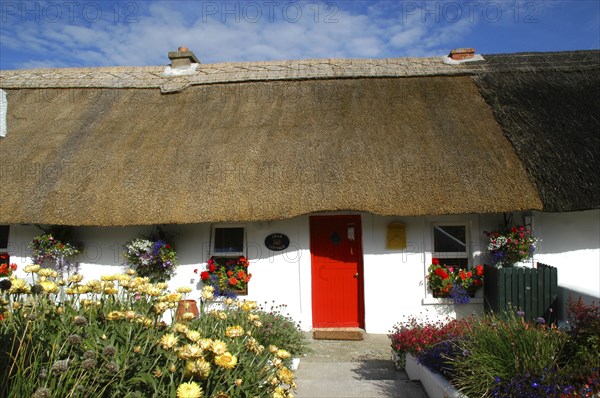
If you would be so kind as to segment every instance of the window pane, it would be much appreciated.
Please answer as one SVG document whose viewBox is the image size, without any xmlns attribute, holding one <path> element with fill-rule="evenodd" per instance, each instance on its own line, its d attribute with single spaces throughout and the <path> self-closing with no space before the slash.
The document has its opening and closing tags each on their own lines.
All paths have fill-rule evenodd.
<svg viewBox="0 0 600 398">
<path fill-rule="evenodd" d="M 238 228 L 215 228 L 215 235 L 214 252 L 220 253 L 243 252 L 244 250 L 244 230 L 243 226 Z"/>
<path fill-rule="evenodd" d="M 434 226 L 434 252 L 466 252 L 466 227 L 464 226 Z"/>
<path fill-rule="evenodd" d="M 9 227 L 8 225 L 0 225 L 0 249 L 5 249 L 8 247 Z"/>
</svg>

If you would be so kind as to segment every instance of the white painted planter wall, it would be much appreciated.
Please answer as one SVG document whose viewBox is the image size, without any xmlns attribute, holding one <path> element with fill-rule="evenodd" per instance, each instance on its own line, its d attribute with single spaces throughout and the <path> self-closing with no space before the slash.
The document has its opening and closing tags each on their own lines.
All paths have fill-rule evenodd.
<svg viewBox="0 0 600 398">
<path fill-rule="evenodd" d="M 406 367 L 405 371 L 411 380 L 419 380 L 430 398 L 468 398 L 467 396 L 461 393 L 444 378 L 438 374 L 432 372 L 425 367 L 417 363 L 417 360 L 410 354 L 406 354 Z"/>
</svg>

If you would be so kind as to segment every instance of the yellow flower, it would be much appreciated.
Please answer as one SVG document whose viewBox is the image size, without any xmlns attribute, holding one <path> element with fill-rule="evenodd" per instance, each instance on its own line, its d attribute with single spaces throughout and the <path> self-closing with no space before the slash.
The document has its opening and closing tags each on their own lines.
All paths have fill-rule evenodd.
<svg viewBox="0 0 600 398">
<path fill-rule="evenodd" d="M 136 312 L 132 310 L 129 310 L 124 313 L 126 319 L 130 319 L 130 320 L 135 318 L 136 316 Z"/>
<path fill-rule="evenodd" d="M 225 300 L 225 304 L 228 305 L 228 306 L 233 304 L 234 302 L 235 301 L 231 298 L 228 298 Z"/>
<path fill-rule="evenodd" d="M 227 318 L 227 314 L 224 312 L 221 311 L 217 312 L 217 317 L 222 320 L 226 320 Z"/>
<path fill-rule="evenodd" d="M 204 339 L 200 339 L 197 343 L 200 345 L 203 350 L 211 350 L 211 349 L 213 342 L 212 340 L 207 338 L 202 338 Z"/>
<path fill-rule="evenodd" d="M 195 344 L 191 345 L 192 344 L 188 344 L 184 346 L 178 351 L 178 358 L 186 360 L 190 359 L 194 359 L 202 357 L 203 351 L 204 351 L 201 346 Z"/>
<path fill-rule="evenodd" d="M 192 375 L 200 377 L 204 379 L 208 378 L 210 373 L 211 369 L 210 363 L 202 358 L 197 359 L 186 363 L 186 371 L 187 375 Z"/>
<path fill-rule="evenodd" d="M 182 298 L 182 294 L 180 293 L 171 293 L 166 296 L 166 301 L 170 302 L 171 303 L 175 303 L 179 302 Z"/>
<path fill-rule="evenodd" d="M 136 346 L 133 351 L 136 353 L 140 353 L 141 351 L 141 346 Z"/>
<path fill-rule="evenodd" d="M 112 287 L 106 287 L 104 290 L 104 294 L 109 295 L 113 295 L 117 293 L 119 291 L 116 288 Z"/>
<path fill-rule="evenodd" d="M 126 274 L 132 276 L 134 276 L 138 273 L 133 269 L 127 269 Z"/>
<path fill-rule="evenodd" d="M 257 303 L 254 301 L 245 301 L 242 306 L 242 309 L 245 311 L 249 311 L 253 310 L 257 308 Z"/>
<path fill-rule="evenodd" d="M 200 398 L 204 395 L 202 389 L 196 382 L 190 382 L 182 383 L 177 389 L 177 398 Z"/>
<path fill-rule="evenodd" d="M 83 279 L 83 275 L 79 274 L 75 274 L 73 275 L 72 275 L 68 278 L 68 282 L 73 283 L 78 283 L 82 281 Z"/>
<path fill-rule="evenodd" d="M 169 333 L 167 333 L 163 335 L 159 341 L 159 344 L 166 350 L 170 349 L 176 346 L 178 342 L 178 337 L 173 334 Z"/>
<path fill-rule="evenodd" d="M 24 268 L 24 272 L 27 273 L 37 273 L 40 269 L 41 268 L 40 265 L 36 264 L 32 264 L 34 265 L 28 265 Z"/>
<path fill-rule="evenodd" d="M 106 318 L 111 321 L 122 319 L 126 316 L 125 315 L 123 312 L 119 311 L 111 311 L 107 316 Z"/>
<path fill-rule="evenodd" d="M 116 275 L 102 275 L 101 278 L 102 281 L 114 281 L 116 279 Z"/>
<path fill-rule="evenodd" d="M 243 381 L 242 379 L 236 379 L 235 382 L 236 386 L 238 386 L 238 387 L 242 385 Z"/>
<path fill-rule="evenodd" d="M 227 347 L 226 343 L 220 340 L 216 340 L 214 341 L 213 341 L 210 350 L 217 355 L 221 355 L 225 353 L 227 351 Z"/>
<path fill-rule="evenodd" d="M 257 320 L 255 320 L 254 322 L 253 320 L 253 325 L 254 323 L 255 327 L 259 328 L 263 326 L 261 325 L 263 325 L 261 321 Z"/>
<path fill-rule="evenodd" d="M 208 300 L 212 300 L 214 297 L 214 287 L 212 286 L 204 286 L 201 293 L 201 297 L 204 299 Z"/>
<path fill-rule="evenodd" d="M 161 314 L 165 312 L 167 310 L 168 306 L 167 304 L 163 302 L 159 302 L 159 303 L 154 304 L 152 308 L 153 312 L 160 315 Z"/>
<path fill-rule="evenodd" d="M 235 367 L 237 363 L 237 357 L 228 352 L 225 352 L 225 353 L 221 355 L 217 355 L 214 360 L 214 361 L 216 365 L 225 369 L 231 369 Z"/>
<path fill-rule="evenodd" d="M 192 288 L 188 286 L 183 286 L 178 288 L 175 290 L 179 293 L 185 294 L 186 293 L 190 293 L 192 290 Z"/>
<path fill-rule="evenodd" d="M 190 312 L 185 312 L 181 315 L 181 319 L 184 321 L 189 321 L 195 318 L 196 316 L 196 315 Z"/>
<path fill-rule="evenodd" d="M 294 372 L 285 367 L 280 368 L 282 369 L 278 369 L 276 373 L 278 378 L 284 383 L 291 385 L 293 382 L 295 377 Z"/>
<path fill-rule="evenodd" d="M 176 332 L 183 334 L 187 334 L 189 331 L 189 330 L 188 326 L 180 323 L 177 323 L 172 326 L 172 329 Z"/>
<path fill-rule="evenodd" d="M 42 288 L 45 294 L 46 293 L 56 293 L 60 290 L 59 289 L 55 282 L 49 281 L 42 281 L 44 282 L 40 282 L 39 284 Z"/>
<path fill-rule="evenodd" d="M 160 368 L 156 368 L 154 372 L 152 373 L 156 376 L 154 377 L 160 377 L 162 376 L 162 372 Z"/>
<path fill-rule="evenodd" d="M 272 394 L 271 398 L 287 398 L 288 396 L 288 395 L 285 390 L 281 387 L 276 387 Z"/>
<path fill-rule="evenodd" d="M 171 373 L 175 373 L 177 369 L 177 368 L 175 364 L 171 364 L 169 368 L 169 370 Z"/>
<path fill-rule="evenodd" d="M 272 353 L 276 353 L 278 351 L 278 347 L 274 345 L 270 345 L 269 347 L 269 351 Z"/>
<path fill-rule="evenodd" d="M 283 359 L 290 358 L 291 356 L 291 355 L 288 351 L 281 349 L 280 349 L 276 351 L 275 355 L 279 358 Z"/>
<path fill-rule="evenodd" d="M 202 337 L 200 332 L 195 330 L 188 330 L 185 334 L 188 339 L 194 342 L 198 342 L 201 338 Z"/>
<path fill-rule="evenodd" d="M 225 334 L 226 336 L 231 338 L 243 336 L 244 332 L 243 328 L 242 327 L 238 325 L 239 326 L 235 326 L 227 327 Z"/>
<path fill-rule="evenodd" d="M 8 292 L 12 294 L 17 293 L 29 293 L 31 288 L 26 282 L 26 281 L 22 279 L 17 278 L 11 280 L 12 285 L 11 286 Z"/>
<path fill-rule="evenodd" d="M 47 268 L 41 268 L 40 270 L 39 268 L 38 275 L 40 276 L 49 277 L 53 275 L 55 271 L 53 269 Z"/>
<path fill-rule="evenodd" d="M 162 294 L 162 290 L 156 286 L 150 285 L 149 287 L 145 289 L 145 293 L 149 295 L 150 296 L 155 296 L 153 297 L 159 296 Z"/>
<path fill-rule="evenodd" d="M 248 320 L 251 321 L 259 320 L 260 319 L 259 315 L 255 314 L 248 314 Z"/>
</svg>

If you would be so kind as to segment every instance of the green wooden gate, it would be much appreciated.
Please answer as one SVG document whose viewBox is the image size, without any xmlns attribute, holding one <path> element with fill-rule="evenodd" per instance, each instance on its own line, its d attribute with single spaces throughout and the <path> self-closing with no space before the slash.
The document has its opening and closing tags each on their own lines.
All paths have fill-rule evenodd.
<svg viewBox="0 0 600 398">
<path fill-rule="evenodd" d="M 557 275 L 557 268 L 538 263 L 536 268 L 513 267 L 509 268 L 497 268 L 486 264 L 485 268 L 484 289 L 484 307 L 487 312 L 524 311 L 526 320 L 533 321 L 542 316 L 547 323 L 556 323 L 558 290 Z"/>
</svg>

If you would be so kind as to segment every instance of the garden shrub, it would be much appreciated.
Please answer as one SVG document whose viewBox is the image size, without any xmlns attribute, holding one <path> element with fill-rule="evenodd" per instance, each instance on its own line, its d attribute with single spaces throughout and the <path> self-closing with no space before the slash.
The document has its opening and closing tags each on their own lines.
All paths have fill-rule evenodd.
<svg viewBox="0 0 600 398">
<path fill-rule="evenodd" d="M 208 312 L 199 318 L 185 316 L 170 326 L 161 321 L 165 311 L 173 313 L 178 303 L 192 289 L 184 287 L 173 293 L 166 291 L 166 284 L 150 284 L 147 279 L 125 274 L 103 277 L 101 281 L 82 282 L 81 275 L 74 275 L 66 281 L 58 281 L 54 271 L 27 266 L 35 282 L 32 287 L 19 278 L 3 284 L 2 307 L 7 311 L 0 323 L 0 397 L 175 397 L 179 398 L 268 396 L 287 397 L 295 387 L 294 374 L 288 367 L 291 356 L 285 340 L 279 338 L 275 329 L 270 334 L 278 344 L 263 345 L 257 338 L 267 319 L 254 302 L 229 300 L 223 310 Z M 211 292 L 202 292 L 207 298 Z"/>
<path fill-rule="evenodd" d="M 455 339 L 463 336 L 469 327 L 469 319 L 457 320 L 446 319 L 444 320 L 433 321 L 426 319 L 422 321 L 411 315 L 406 321 L 397 323 L 388 336 L 391 340 L 391 347 L 397 354 L 402 355 L 409 353 L 416 357 L 425 349 L 434 345 L 442 341 Z"/>
<path fill-rule="evenodd" d="M 300 328 L 288 314 L 283 314 L 287 307 L 285 304 L 277 305 L 273 303 L 268 311 L 263 307 L 259 308 L 262 322 L 262 326 L 255 336 L 263 345 L 268 346 L 270 345 L 283 346 L 291 353 L 293 357 L 300 357 L 308 353 L 309 349 L 308 342 L 304 334 Z"/>
<path fill-rule="evenodd" d="M 568 339 L 568 335 L 554 326 L 548 326 L 542 323 L 536 324 L 529 323 L 510 312 L 502 316 L 494 315 L 486 315 L 481 322 L 473 322 L 467 338 L 460 342 L 461 354 L 453 358 L 454 366 L 454 384 L 468 396 L 477 397 L 489 397 L 494 396 L 492 391 L 498 391 L 504 388 L 509 388 L 506 383 L 520 383 L 524 380 L 532 380 L 556 369 L 558 358 Z"/>
</svg>

